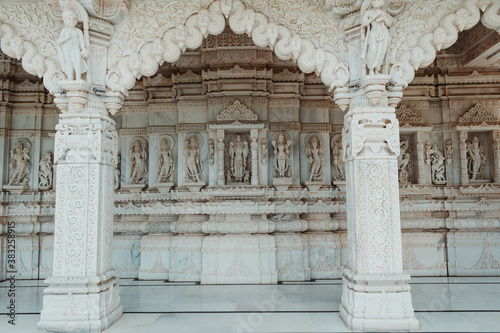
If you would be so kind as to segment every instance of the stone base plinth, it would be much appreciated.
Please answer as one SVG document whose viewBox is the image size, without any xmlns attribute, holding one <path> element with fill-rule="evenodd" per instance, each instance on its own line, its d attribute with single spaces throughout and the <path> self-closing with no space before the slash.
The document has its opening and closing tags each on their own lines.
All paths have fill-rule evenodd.
<svg viewBox="0 0 500 333">
<path fill-rule="evenodd" d="M 166 183 L 157 183 L 152 186 L 157 189 L 160 193 L 168 193 L 174 185 L 174 183 L 173 182 L 170 182 Z"/>
<path fill-rule="evenodd" d="M 199 182 L 186 182 L 182 185 L 185 187 L 191 192 L 198 192 L 200 191 L 202 187 L 206 185 L 206 182 L 201 182 L 201 181 Z"/>
<path fill-rule="evenodd" d="M 201 284 L 266 284 L 277 283 L 278 273 L 276 267 L 276 242 L 273 236 L 260 234 L 256 235 L 246 234 L 241 235 L 207 236 L 203 239 L 203 270 L 201 278 Z"/>
<path fill-rule="evenodd" d="M 171 243 L 171 269 L 169 275 L 169 281 L 188 282 L 199 282 L 201 278 L 202 262 L 202 256 L 201 249 L 204 235 L 180 234 L 173 237 Z"/>
<path fill-rule="evenodd" d="M 410 287 L 408 283 L 409 275 L 404 274 L 392 275 L 361 275 L 353 273 L 350 269 L 345 269 L 343 277 L 343 285 L 342 302 L 340 308 L 340 315 L 350 329 L 354 331 L 418 331 L 419 327 L 418 321 L 415 317 L 411 300 Z"/>
<path fill-rule="evenodd" d="M 27 185 L 5 185 L 4 184 L 3 189 L 9 192 L 14 195 L 21 195 L 21 194 L 29 189 L 29 186 Z"/>
<path fill-rule="evenodd" d="M 122 316 L 123 311 L 120 301 L 118 286 L 118 279 L 114 277 L 102 282 L 96 277 L 96 281 L 91 281 L 91 278 L 85 278 L 88 283 L 81 283 L 79 281 L 57 278 L 50 278 L 45 281 L 52 285 L 44 290 L 43 309 L 41 312 L 41 319 L 38 323 L 38 329 L 42 332 L 84 332 L 93 333 L 101 332 L 108 328 Z"/>
<path fill-rule="evenodd" d="M 123 190 L 126 190 L 133 194 L 137 194 L 141 193 L 143 189 L 147 187 L 147 185 L 145 184 L 123 184 L 122 187 Z"/>
<path fill-rule="evenodd" d="M 304 181 L 303 184 L 304 185 L 308 188 L 308 190 L 312 192 L 316 192 L 320 190 L 323 185 L 324 187 L 324 182 L 322 181 Z"/>
</svg>

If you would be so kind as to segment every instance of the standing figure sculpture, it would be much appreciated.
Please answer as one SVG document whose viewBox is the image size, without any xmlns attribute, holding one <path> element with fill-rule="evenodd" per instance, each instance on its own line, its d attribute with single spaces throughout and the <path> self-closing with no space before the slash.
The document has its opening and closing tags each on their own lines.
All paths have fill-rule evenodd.
<svg viewBox="0 0 500 333">
<path fill-rule="evenodd" d="M 62 15 L 65 27 L 61 31 L 61 32 L 57 42 L 61 47 L 61 55 L 60 59 L 62 64 L 63 70 L 66 75 L 68 80 L 77 80 L 81 79 L 82 74 L 87 72 L 87 65 L 84 59 L 88 56 L 88 52 L 82 31 L 76 27 L 78 20 L 76 13 L 70 10 L 65 10 Z"/>
<path fill-rule="evenodd" d="M 482 173 L 487 161 L 486 153 L 485 155 L 484 150 L 484 146 L 475 135 L 472 139 L 472 142 L 467 145 L 467 153 L 469 158 L 468 165 L 469 172 L 471 173 L 471 180 L 480 180 L 485 177 Z"/>
<path fill-rule="evenodd" d="M 266 141 L 263 137 L 261 140 L 261 160 L 262 164 L 266 165 L 267 164 L 268 156 L 268 149 Z"/>
<path fill-rule="evenodd" d="M 399 173 L 398 171 L 399 178 L 399 182 L 403 183 L 407 183 L 409 180 L 409 173 L 408 166 L 410 162 L 411 157 L 410 153 L 408 153 L 409 144 L 407 140 L 401 140 L 400 143 L 400 153 L 398 157 L 398 163 Z"/>
<path fill-rule="evenodd" d="M 425 162 L 428 166 L 430 164 L 431 160 L 432 147 L 430 143 L 430 140 L 426 140 L 425 143 L 424 149 L 425 155 Z"/>
<path fill-rule="evenodd" d="M 332 151 L 333 155 L 333 162 L 337 172 L 339 175 L 339 179 L 336 179 L 341 181 L 345 180 L 345 163 L 343 155 L 343 149 L 341 140 L 336 140 L 338 141 L 333 141 Z"/>
<path fill-rule="evenodd" d="M 171 148 L 169 146 L 169 141 L 164 137 L 161 141 L 160 146 L 159 157 L 158 155 L 157 171 L 159 178 L 159 183 L 163 183 L 168 181 L 172 183 L 172 179 L 174 168 L 174 162 L 172 156 Z"/>
<path fill-rule="evenodd" d="M 211 139 L 210 138 L 208 142 L 209 158 L 209 164 L 212 165 L 213 165 L 214 161 L 214 156 L 215 152 L 214 141 Z"/>
<path fill-rule="evenodd" d="M 441 152 L 436 144 L 434 144 L 432 148 L 431 159 L 431 172 L 432 180 L 434 184 L 440 184 L 446 182 L 445 175 L 445 164 L 444 162 L 445 158 L 443 153 Z"/>
<path fill-rule="evenodd" d="M 448 165 L 451 164 L 452 160 L 453 152 L 452 141 L 450 140 L 446 140 L 446 160 Z"/>
<path fill-rule="evenodd" d="M 245 172 L 247 165 L 247 159 L 250 153 L 248 143 L 248 141 L 243 142 L 240 135 L 237 134 L 234 142 L 230 142 L 230 145 L 228 151 L 230 159 L 230 163 L 231 173 L 234 178 L 236 182 L 240 182 L 244 180 Z"/>
<path fill-rule="evenodd" d="M 291 176 L 290 167 L 290 151 L 289 149 L 291 145 L 291 141 L 289 140 L 285 141 L 285 135 L 281 130 L 278 134 L 278 140 L 273 140 L 272 144 L 274 148 L 274 167 L 279 177 L 285 177 L 285 173 L 287 173 L 289 178 Z"/>
<path fill-rule="evenodd" d="M 23 142 L 18 142 L 15 146 L 10 152 L 11 156 L 11 162 L 9 166 L 12 171 L 9 182 L 9 186 L 13 185 L 16 186 L 21 184 L 25 185 L 30 180 L 26 177 L 30 172 L 30 167 L 29 163 L 30 159 L 29 154 L 29 148 L 23 148 Z"/>
<path fill-rule="evenodd" d="M 324 156 L 323 152 L 323 148 L 321 143 L 315 135 L 310 140 L 306 145 L 305 153 L 308 158 L 309 164 L 309 171 L 308 169 L 309 177 L 309 181 L 321 181 L 323 178 Z"/>
<path fill-rule="evenodd" d="M 186 159 L 186 180 L 191 181 L 200 182 L 200 175 L 203 169 L 203 165 L 200 158 L 200 152 L 197 141 L 196 137 L 192 136 L 189 140 L 185 140 L 184 152 Z"/>
<path fill-rule="evenodd" d="M 117 158 L 117 159 L 114 170 L 114 189 L 116 190 L 120 188 L 120 182 L 121 174 L 120 167 L 121 157 L 118 153 Z"/>
<path fill-rule="evenodd" d="M 386 61 L 389 45 L 390 34 L 388 28 L 392 24 L 393 18 L 382 8 L 385 4 L 385 0 L 365 0 L 362 5 L 361 12 L 361 17 L 362 33 L 364 36 L 364 43 L 361 58 L 366 65 L 370 75 L 379 74 Z"/>
<path fill-rule="evenodd" d="M 136 140 L 130 148 L 130 163 L 131 167 L 130 172 L 131 184 L 136 184 L 145 183 L 146 181 L 143 176 L 147 171 L 147 154 L 145 145 L 138 140 Z"/>
<path fill-rule="evenodd" d="M 43 156 L 39 163 L 39 188 L 48 189 L 52 187 L 53 179 L 53 171 L 52 152 L 50 151 L 46 151 Z"/>
</svg>

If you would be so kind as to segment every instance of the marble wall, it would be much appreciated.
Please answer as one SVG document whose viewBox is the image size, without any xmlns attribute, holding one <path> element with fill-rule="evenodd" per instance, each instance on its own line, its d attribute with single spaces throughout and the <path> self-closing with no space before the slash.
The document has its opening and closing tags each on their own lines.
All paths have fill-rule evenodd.
<svg viewBox="0 0 500 333">
<path fill-rule="evenodd" d="M 124 107 L 113 117 L 117 124 L 121 162 L 116 167 L 114 241 L 113 263 L 119 277 L 212 283 L 269 283 L 340 278 L 343 266 L 349 265 L 348 254 L 342 136 L 343 113 L 335 106 L 327 89 L 315 75 L 301 73 L 293 62 L 278 60 L 269 50 L 258 48 L 238 36 L 231 51 L 216 48 L 217 40 L 232 35 L 225 33 L 207 39 L 200 49 L 186 52 L 177 63 L 163 66 L 155 76 L 138 80 Z M 469 276 L 500 275 L 500 90 L 500 73 L 484 69 L 447 68 L 447 74 L 430 74 L 424 70 L 418 73 L 397 110 L 402 143 L 399 172 L 404 269 L 413 276 Z M 17 62 L 2 55 L 2 96 L 0 102 L 0 139 L 3 155 L 0 171 L 4 191 L 0 193 L 2 224 L 0 239 L 0 280 L 6 275 L 6 223 L 16 221 L 18 278 L 34 279 L 48 277 L 52 270 L 55 194 L 58 185 L 41 183 L 45 151 L 53 152 L 54 134 L 59 113 L 39 81 L 25 73 Z M 280 131 L 284 134 L 288 167 L 280 178 L 275 161 Z M 18 164 L 30 167 L 18 184 L 8 186 L 17 165 L 9 166 L 15 157 Z M 312 137 L 316 138 L 316 150 L 312 150 Z M 236 139 L 236 133 L 243 137 L 241 144 Z M 23 148 L 16 154 L 19 141 Z"/>
</svg>

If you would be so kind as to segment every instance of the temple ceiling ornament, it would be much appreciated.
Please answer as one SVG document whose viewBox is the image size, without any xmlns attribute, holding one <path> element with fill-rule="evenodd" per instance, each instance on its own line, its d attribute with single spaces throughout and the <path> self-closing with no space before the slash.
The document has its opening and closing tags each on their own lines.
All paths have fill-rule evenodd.
<svg viewBox="0 0 500 333">
<path fill-rule="evenodd" d="M 206 36 L 220 34 L 226 26 L 226 20 L 233 31 L 240 34 L 247 33 L 258 47 L 270 47 L 281 60 L 291 59 L 297 62 L 300 69 L 306 73 L 314 72 L 321 77 L 321 81 L 332 88 L 345 87 L 351 79 L 349 69 L 357 65 L 348 63 L 346 38 L 349 29 L 360 24 L 360 14 L 349 15 L 363 11 L 363 1 L 358 0 L 335 2 L 330 0 L 301 2 L 278 0 L 267 1 L 261 0 L 249 1 L 231 0 L 213 1 L 207 0 L 185 1 L 97 1 L 85 0 L 77 3 L 88 12 L 90 29 L 109 29 L 111 33 L 105 83 L 106 90 L 126 93 L 140 76 L 152 76 L 161 64 L 178 60 L 182 51 L 199 47 Z M 387 70 L 391 76 L 390 86 L 405 86 L 414 77 L 414 70 L 429 65 L 435 58 L 436 52 L 451 45 L 457 40 L 458 32 L 473 27 L 481 18 L 483 25 L 500 31 L 500 4 L 493 0 L 428 0 L 424 1 L 388 1 L 385 8 L 392 21 L 389 27 L 389 62 Z M 73 1 L 46 0 L 45 2 L 29 2 L 0 5 L 0 37 L 2 41 L 2 49 L 8 56 L 20 59 L 27 72 L 44 78 L 44 84 L 52 92 L 62 91 L 58 81 L 65 79 L 59 59 L 61 51 L 56 42 L 63 26 L 60 9 Z M 110 28 L 103 23 L 103 19 L 115 25 Z"/>
</svg>

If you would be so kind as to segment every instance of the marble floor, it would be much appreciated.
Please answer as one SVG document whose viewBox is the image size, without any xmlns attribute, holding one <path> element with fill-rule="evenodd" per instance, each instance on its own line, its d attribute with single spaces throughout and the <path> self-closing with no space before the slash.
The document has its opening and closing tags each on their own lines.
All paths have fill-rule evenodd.
<svg viewBox="0 0 500 333">
<path fill-rule="evenodd" d="M 131 279 L 120 279 L 120 292 L 124 313 L 123 318 L 108 329 L 105 333 L 204 332 L 350 332 L 338 315 L 341 292 L 341 280 L 321 280 L 310 282 L 285 283 L 277 285 L 202 285 L 191 283 L 172 283 L 160 281 L 139 281 Z M 500 277 L 414 277 L 411 282 L 414 307 L 422 332 L 500 332 Z M 0 282 L 0 333 L 36 332 L 36 325 L 41 310 L 44 284 L 42 280 L 18 280 L 16 284 L 17 292 L 16 298 L 17 310 L 16 327 L 7 323 L 6 313 L 8 281 Z"/>
</svg>

